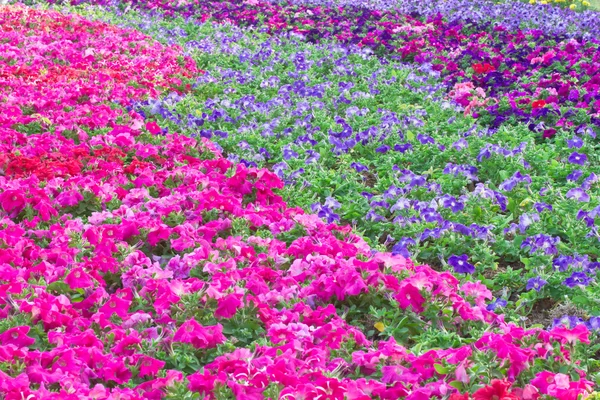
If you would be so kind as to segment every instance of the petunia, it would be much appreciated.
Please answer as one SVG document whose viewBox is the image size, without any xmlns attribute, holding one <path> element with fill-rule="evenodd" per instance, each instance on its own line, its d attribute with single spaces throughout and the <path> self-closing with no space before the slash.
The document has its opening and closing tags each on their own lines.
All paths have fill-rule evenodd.
<svg viewBox="0 0 600 400">
<path fill-rule="evenodd" d="M 425 299 L 417 288 L 409 283 L 405 283 L 407 284 L 402 285 L 395 297 L 399 304 L 402 309 L 406 309 L 411 306 L 413 310 L 418 313 L 422 312 L 424 308 L 423 305 L 425 303 Z"/>
<path fill-rule="evenodd" d="M 140 359 L 139 373 L 138 377 L 151 376 L 156 376 L 159 370 L 161 370 L 165 365 L 165 361 L 159 360 L 145 355 Z"/>
<path fill-rule="evenodd" d="M 569 148 L 580 148 L 582 147 L 584 143 L 582 139 L 577 136 L 575 136 L 571 139 L 567 139 L 567 144 Z"/>
<path fill-rule="evenodd" d="M 232 318 L 236 313 L 238 309 L 242 306 L 242 302 L 240 300 L 239 295 L 233 294 L 229 294 L 217 300 L 218 304 L 214 314 L 216 317 L 223 318 Z"/>
<path fill-rule="evenodd" d="M 56 202 L 63 207 L 71 207 L 76 205 L 85 198 L 79 191 L 73 190 L 65 191 L 59 194 L 56 198 Z"/>
<path fill-rule="evenodd" d="M 191 343 L 195 348 L 212 348 L 217 346 L 217 345 L 225 342 L 225 338 L 222 334 L 222 326 L 218 324 L 214 326 L 203 326 L 194 319 L 189 319 L 180 326 L 173 336 L 173 342 Z"/>
<path fill-rule="evenodd" d="M 368 167 L 358 162 L 353 162 L 349 165 L 358 172 L 361 172 L 368 171 Z"/>
<path fill-rule="evenodd" d="M 568 158 L 568 162 L 573 164 L 584 165 L 587 160 L 587 156 L 588 155 L 580 153 L 574 152 L 570 154 Z"/>
<path fill-rule="evenodd" d="M 581 188 L 572 188 L 574 189 L 570 189 L 566 194 L 566 198 L 573 199 L 579 202 L 588 202 L 590 201 L 590 197 L 588 193 L 584 190 Z"/>
<path fill-rule="evenodd" d="M 115 314 L 124 319 L 128 314 L 128 310 L 131 304 L 131 301 L 113 294 L 110 297 L 108 301 L 106 301 L 104 305 L 100 307 L 99 311 L 109 317 Z"/>
<path fill-rule="evenodd" d="M 584 272 L 573 272 L 571 276 L 566 279 L 563 283 L 566 286 L 572 288 L 576 286 L 587 286 L 591 282 L 591 278 L 587 276 Z"/>
<path fill-rule="evenodd" d="M 565 340 L 568 343 L 574 344 L 572 343 L 580 342 L 586 344 L 590 344 L 589 337 L 590 333 L 588 329 L 585 325 L 578 325 L 571 329 L 560 326 L 555 328 L 550 331 L 550 335 L 556 338 Z"/>
<path fill-rule="evenodd" d="M 146 128 L 151 134 L 155 135 L 161 132 L 161 128 L 159 126 L 156 122 L 153 121 L 151 122 L 146 123 Z"/>
<path fill-rule="evenodd" d="M 543 99 L 540 99 L 532 102 L 532 107 L 533 109 L 537 109 L 540 108 L 545 107 L 546 103 Z"/>
<path fill-rule="evenodd" d="M 569 181 L 577 181 L 583 174 L 584 173 L 580 170 L 577 169 L 573 171 L 565 178 Z"/>
<path fill-rule="evenodd" d="M 511 383 L 506 380 L 493 379 L 489 385 L 474 392 L 472 396 L 473 400 L 519 400 L 518 396 L 509 391 Z"/>
<path fill-rule="evenodd" d="M 539 277 L 531 278 L 527 281 L 526 288 L 526 290 L 530 290 L 534 289 L 539 292 L 542 288 L 544 286 L 548 283 L 547 281 L 538 276 Z"/>
<path fill-rule="evenodd" d="M 86 273 L 82 267 L 72 269 L 70 273 L 65 277 L 65 283 L 67 283 L 71 289 L 86 288 L 94 286 L 94 282 L 92 277 L 87 273 Z"/>
<path fill-rule="evenodd" d="M 448 260 L 448 264 L 453 267 L 455 272 L 460 273 L 471 274 L 475 272 L 475 266 L 468 262 L 468 256 L 465 254 L 459 256 L 455 255 L 451 255 Z"/>
<path fill-rule="evenodd" d="M 499 298 L 493 302 L 490 303 L 486 308 L 486 309 L 490 311 L 494 311 L 498 308 L 502 308 L 507 306 L 506 305 L 509 303 L 504 299 Z"/>
<path fill-rule="evenodd" d="M 0 195 L 0 204 L 6 212 L 13 212 L 11 211 L 19 212 L 23 209 L 26 203 L 26 199 L 22 191 L 9 189 L 10 190 L 4 190 Z"/>
<path fill-rule="evenodd" d="M 0 343 L 3 345 L 14 345 L 18 347 L 26 347 L 31 345 L 35 343 L 35 339 L 27 336 L 31 328 L 28 326 L 19 326 L 10 328 L 0 334 Z"/>
</svg>

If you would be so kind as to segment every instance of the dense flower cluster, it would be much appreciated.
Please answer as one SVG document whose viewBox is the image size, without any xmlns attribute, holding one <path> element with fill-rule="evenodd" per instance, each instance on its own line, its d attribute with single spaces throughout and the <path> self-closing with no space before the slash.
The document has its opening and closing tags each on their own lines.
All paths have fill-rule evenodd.
<svg viewBox="0 0 600 400">
<path fill-rule="evenodd" d="M 274 4 L 262 1 L 221 1 L 205 0 L 188 5 L 173 5 L 169 2 L 147 2 L 143 6 L 162 9 L 169 15 L 191 16 L 203 22 L 209 20 L 263 28 L 272 33 L 291 32 L 312 41 L 330 39 L 400 56 L 404 61 L 429 62 L 434 70 L 441 72 L 448 87 L 453 90 L 462 85 L 469 85 L 472 90 L 462 91 L 462 96 L 454 96 L 455 100 L 467 107 L 467 112 L 492 120 L 492 125 L 496 127 L 509 118 L 515 118 L 522 121 L 542 121 L 551 127 L 590 123 L 600 126 L 599 56 L 597 39 L 548 34 L 539 29 L 509 30 L 503 25 L 476 24 L 461 20 L 446 21 L 439 13 L 424 20 L 393 10 L 373 10 L 352 6 L 344 8 L 327 4 L 309 5 Z M 482 95 L 475 95 L 478 89 Z"/>
<path fill-rule="evenodd" d="M 589 344 L 589 332 L 585 326 L 548 330 L 520 328 L 485 308 L 492 293 L 479 282 L 461 282 L 451 274 L 415 264 L 401 256 L 375 252 L 349 228 L 323 222 L 319 217 L 288 206 L 276 192 L 284 183 L 272 172 L 227 161 L 212 143 L 177 134 L 123 106 L 157 94 L 156 87 L 190 90 L 185 81 L 201 73 L 178 47 L 167 48 L 138 33 L 60 13 L 10 6 L 1 8 L 0 42 L 2 72 L 0 130 L 4 167 L 0 182 L 0 394 L 7 399 L 94 399 L 183 398 L 193 391 L 204 398 L 282 398 L 381 399 L 470 398 L 539 398 L 542 394 L 571 400 L 591 390 L 579 344 Z M 434 329 L 462 338 L 459 342 L 421 341 L 417 351 L 413 342 Z M 371 321 L 355 304 L 381 303 L 388 312 Z M 395 324 L 402 330 L 391 338 L 384 326 Z"/>
<path fill-rule="evenodd" d="M 232 26 L 170 22 L 157 15 L 127 13 L 114 21 L 140 28 L 168 43 L 179 43 L 201 63 L 209 57 L 214 63 L 194 86 L 199 89 L 188 96 L 170 95 L 164 98 L 135 103 L 134 110 L 193 137 L 208 138 L 221 145 L 228 158 L 251 167 L 268 166 L 287 184 L 282 195 L 289 201 L 319 215 L 328 222 L 352 222 L 376 245 L 381 245 L 395 253 L 483 279 L 498 299 L 489 304 L 490 309 L 511 308 L 524 302 L 541 303 L 551 309 L 567 295 L 592 315 L 599 312 L 594 292 L 597 270 L 597 232 L 594 221 L 599 211 L 597 177 L 600 172 L 594 165 L 595 131 L 587 128 L 556 130 L 551 141 L 544 139 L 545 129 L 517 124 L 491 130 L 476 124 L 457 107 L 444 100 L 438 73 L 426 64 L 417 67 L 375 58 L 359 47 L 330 44 L 314 45 L 298 39 L 247 33 Z M 559 315 L 526 311 L 525 316 L 548 327 Z M 476 69 L 488 72 L 494 67 L 483 62 Z M 215 96 L 207 96 L 202 90 L 210 90 Z"/>
</svg>

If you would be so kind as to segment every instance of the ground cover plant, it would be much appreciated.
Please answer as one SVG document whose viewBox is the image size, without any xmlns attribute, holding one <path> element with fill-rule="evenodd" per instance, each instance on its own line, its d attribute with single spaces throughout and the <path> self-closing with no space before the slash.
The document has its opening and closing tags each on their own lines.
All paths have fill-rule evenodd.
<svg viewBox="0 0 600 400">
<path fill-rule="evenodd" d="M 491 120 L 476 120 L 447 93 L 447 76 L 429 63 L 406 65 L 406 60 L 373 57 L 372 52 L 341 42 L 306 43 L 303 37 L 242 29 L 115 8 L 71 7 L 68 14 L 17 5 L 0 8 L 0 102 L 1 163 L 0 394 L 6 398 L 167 398 L 493 399 L 582 398 L 593 390 L 598 373 L 596 319 L 545 327 L 507 322 L 543 296 L 572 298 L 586 313 L 595 313 L 595 174 L 593 110 L 585 106 L 580 125 L 556 130 L 549 140 L 515 119 L 490 129 Z M 499 314 L 504 299 L 491 300 L 502 279 L 515 284 L 514 295 L 530 289 L 507 317 Z M 495 243 L 503 241 L 524 265 L 525 278 L 509 271 L 486 279 L 486 267 L 509 259 L 510 252 Z M 163 45 L 135 30 L 73 16 L 74 12 L 135 27 L 162 41 Z M 546 271 L 556 248 L 563 256 L 555 274 Z M 408 256 L 432 259 L 434 268 L 412 262 Z M 565 174 L 577 175 L 578 186 L 564 187 Z M 564 169 L 570 164 L 586 167 L 585 173 Z M 575 213 L 581 203 L 591 208 Z"/>
<path fill-rule="evenodd" d="M 144 23 L 149 17 L 128 15 L 115 22 L 132 24 L 168 42 L 179 42 L 207 71 L 198 84 L 198 90 L 187 96 L 174 95 L 134 105 L 135 110 L 158 121 L 159 126 L 210 139 L 221 145 L 229 159 L 250 166 L 269 166 L 287 184 L 282 193 L 291 203 L 313 211 L 329 222 L 352 223 L 373 245 L 463 275 L 473 274 L 490 288 L 496 297 L 489 308 L 503 307 L 534 324 L 562 323 L 563 314 L 572 314 L 569 325 L 586 320 L 589 327 L 596 328 L 599 306 L 596 284 L 598 241 L 594 220 L 598 211 L 595 131 L 589 127 L 556 129 L 550 138 L 540 129 L 532 130 L 522 124 L 504 124 L 492 131 L 461 112 L 444 95 L 441 75 L 426 64 L 417 68 L 395 61 L 377 59 L 358 47 L 342 47 L 331 43 L 316 46 L 294 37 L 273 37 L 254 31 L 251 35 L 230 27 L 215 35 L 212 25 L 163 21 L 156 15 L 152 25 Z"/>
<path fill-rule="evenodd" d="M 445 83 L 453 89 L 455 100 L 484 120 L 490 120 L 494 127 L 509 119 L 543 122 L 552 126 L 591 124 L 600 126 L 597 114 L 600 109 L 597 39 L 579 36 L 584 29 L 577 29 L 571 35 L 546 33 L 538 29 L 508 30 L 502 25 L 483 23 L 472 23 L 461 20 L 444 20 L 440 14 L 421 19 L 393 10 L 381 11 L 352 6 L 335 8 L 326 4 L 312 5 L 281 5 L 264 2 L 245 2 L 238 0 L 229 2 L 205 0 L 194 4 L 174 6 L 170 3 L 148 2 L 145 7 L 157 7 L 173 15 L 181 15 L 203 21 L 210 20 L 233 23 L 243 26 L 263 27 L 271 33 L 293 32 L 313 41 L 331 38 L 343 43 L 354 44 L 371 49 L 377 53 L 399 55 L 404 61 L 429 62 L 435 70 L 443 74 Z M 589 27 L 593 36 L 597 35 L 598 25 Z"/>
</svg>

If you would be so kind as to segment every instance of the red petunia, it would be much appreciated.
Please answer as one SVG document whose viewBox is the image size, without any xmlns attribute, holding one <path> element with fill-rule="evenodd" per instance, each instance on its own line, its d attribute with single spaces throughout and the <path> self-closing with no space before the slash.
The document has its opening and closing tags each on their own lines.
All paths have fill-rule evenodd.
<svg viewBox="0 0 600 400">
<path fill-rule="evenodd" d="M 476 391 L 473 395 L 473 400 L 519 400 L 518 396 L 509 391 L 511 383 L 505 380 L 500 380 L 496 379 L 491 381 L 491 384 L 487 386 Z"/>
<path fill-rule="evenodd" d="M 542 108 L 547 104 L 545 100 L 541 99 L 539 100 L 537 100 L 532 103 L 532 108 L 536 109 L 537 108 Z"/>
<path fill-rule="evenodd" d="M 472 65 L 473 68 L 476 74 L 482 74 L 490 72 L 494 72 L 496 70 L 494 66 L 488 63 L 482 64 L 477 63 Z"/>
<path fill-rule="evenodd" d="M 469 400 L 469 394 L 467 393 L 462 394 L 458 393 L 453 393 L 449 398 L 448 400 Z"/>
</svg>

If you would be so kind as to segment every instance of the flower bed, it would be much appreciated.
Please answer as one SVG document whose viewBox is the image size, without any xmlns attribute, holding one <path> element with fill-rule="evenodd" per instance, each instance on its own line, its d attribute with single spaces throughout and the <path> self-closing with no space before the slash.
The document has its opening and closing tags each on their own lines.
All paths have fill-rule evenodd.
<svg viewBox="0 0 600 400">
<path fill-rule="evenodd" d="M 212 143 L 169 132 L 139 114 L 122 108 L 132 101 L 159 94 L 155 88 L 193 90 L 188 81 L 202 72 L 176 47 L 165 47 L 136 32 L 53 12 L 10 6 L 1 8 L 2 77 L 0 127 L 2 138 L 1 216 L 0 333 L 0 392 L 7 399 L 36 398 L 225 398 L 304 397 L 353 398 L 469 398 L 455 392 L 474 392 L 474 398 L 503 397 L 536 398 L 541 394 L 570 399 L 590 390 L 593 383 L 586 379 L 589 333 L 586 327 L 524 330 L 485 309 L 491 294 L 480 282 L 459 282 L 453 275 L 415 264 L 401 256 L 372 252 L 367 244 L 347 228 L 322 222 L 318 217 L 287 206 L 273 190 L 282 188 L 282 182 L 274 173 L 224 160 Z M 383 312 L 368 314 L 366 306 L 379 307 Z"/>
<path fill-rule="evenodd" d="M 443 99 L 436 73 L 425 65 L 419 68 L 375 58 L 356 47 L 308 44 L 296 38 L 275 38 L 234 28 L 168 21 L 156 16 L 127 14 L 114 22 L 131 24 L 170 43 L 180 43 L 207 71 L 185 97 L 177 95 L 135 104 L 134 108 L 163 127 L 217 142 L 231 161 L 239 161 L 250 167 L 269 167 L 287 183 L 281 195 L 293 204 L 316 213 L 327 221 L 351 223 L 375 246 L 464 276 L 472 273 L 492 290 L 496 299 L 488 305 L 491 310 L 501 306 L 514 317 L 526 317 L 529 324 L 577 324 L 581 318 L 558 320 L 564 313 L 584 317 L 589 327 L 597 330 L 597 318 L 600 308 L 595 290 L 597 273 L 598 241 L 594 224 L 598 203 L 596 143 L 591 129 L 579 135 L 559 130 L 551 142 L 522 125 L 504 126 L 495 132 L 475 124 Z M 142 22 L 153 18 L 152 26 Z"/>
<path fill-rule="evenodd" d="M 521 30 L 509 30 L 502 25 L 485 22 L 477 24 L 459 19 L 447 21 L 439 13 L 423 20 L 394 10 L 372 10 L 361 7 L 332 7 L 328 4 L 308 5 L 274 4 L 266 2 L 222 1 L 205 0 L 187 5 L 173 5 L 169 2 L 150 2 L 140 4 L 147 8 L 158 8 L 170 15 L 180 15 L 204 22 L 210 20 L 266 29 L 273 34 L 289 32 L 302 35 L 309 41 L 334 39 L 340 42 L 369 48 L 378 53 L 397 55 L 404 61 L 431 62 L 433 69 L 442 73 L 451 97 L 492 126 L 497 127 L 507 120 L 544 122 L 549 128 L 591 125 L 600 126 L 600 103 L 598 61 L 598 40 L 576 35 L 570 38 L 560 34 L 549 34 L 537 29 Z"/>
</svg>

